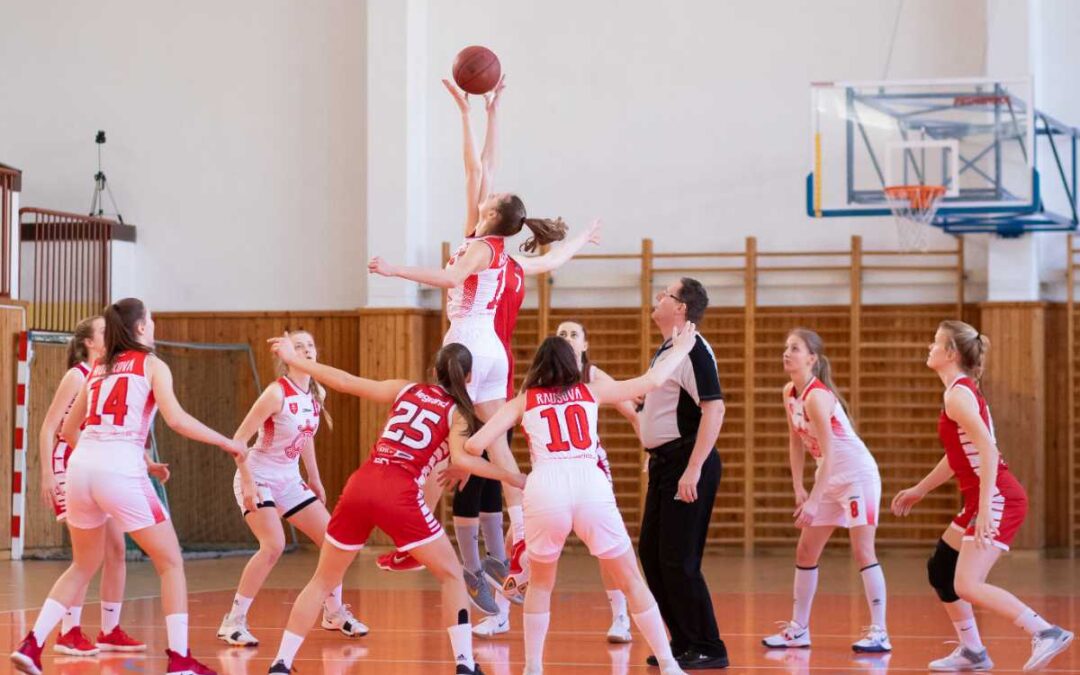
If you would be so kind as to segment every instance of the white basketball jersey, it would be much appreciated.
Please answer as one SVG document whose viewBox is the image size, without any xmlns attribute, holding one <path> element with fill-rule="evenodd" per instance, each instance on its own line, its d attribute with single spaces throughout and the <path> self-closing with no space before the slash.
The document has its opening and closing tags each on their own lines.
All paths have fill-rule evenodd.
<svg viewBox="0 0 1080 675">
<path fill-rule="evenodd" d="M 75 402 L 75 398 L 71 399 L 57 428 L 56 437 L 56 443 L 64 443 L 61 432 Z M 69 369 L 69 372 L 73 371 L 78 372 L 84 384 L 90 372 L 90 364 L 83 362 Z"/>
<path fill-rule="evenodd" d="M 504 237 L 491 236 L 487 237 L 468 237 L 449 260 L 448 265 L 453 266 L 464 254 L 470 244 L 490 246 L 492 259 L 487 268 L 469 276 L 461 286 L 450 289 L 448 295 L 447 315 L 451 320 L 475 317 L 489 317 L 493 320 L 502 293 L 508 258 L 504 250 Z"/>
<path fill-rule="evenodd" d="M 125 351 L 118 356 L 107 374 L 104 365 L 96 362 L 87 381 L 88 391 L 88 411 L 80 440 L 128 442 L 144 449 L 149 430 L 157 410 L 155 399 L 145 371 L 146 360 L 149 354 L 141 351 Z"/>
<path fill-rule="evenodd" d="M 836 399 L 829 421 L 831 433 L 830 438 L 831 451 L 834 455 L 831 464 L 831 475 L 823 478 L 849 477 L 877 471 L 876 463 L 866 446 L 854 430 L 840 402 Z M 821 381 L 814 377 L 800 395 L 793 390 L 786 402 L 787 411 L 793 428 L 806 449 L 820 466 L 823 458 L 819 440 L 815 435 L 806 412 L 806 399 L 813 390 L 821 390 L 832 393 Z"/>
<path fill-rule="evenodd" d="M 525 391 L 526 403 L 522 424 L 528 443 L 533 468 L 545 462 L 570 459 L 588 459 L 594 467 L 598 461 L 598 435 L 597 430 L 598 406 L 588 386 L 584 384 L 578 384 L 565 390 L 557 388 L 532 388 Z"/>
<path fill-rule="evenodd" d="M 259 431 L 256 443 L 248 457 L 248 461 L 254 461 L 255 466 L 275 465 L 280 466 L 297 465 L 299 457 L 306 445 L 316 435 L 319 425 L 321 409 L 314 395 L 314 381 L 310 382 L 308 391 L 303 390 L 286 376 L 282 376 L 277 381 L 283 392 L 282 408 L 266 419 Z"/>
</svg>

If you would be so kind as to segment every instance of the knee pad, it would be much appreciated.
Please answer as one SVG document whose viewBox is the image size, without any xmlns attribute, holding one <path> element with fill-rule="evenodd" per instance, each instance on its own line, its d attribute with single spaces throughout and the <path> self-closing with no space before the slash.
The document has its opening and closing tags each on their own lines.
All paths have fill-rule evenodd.
<svg viewBox="0 0 1080 675">
<path fill-rule="evenodd" d="M 954 578 L 959 552 L 952 548 L 943 540 L 939 540 L 936 549 L 927 562 L 928 581 L 935 590 L 942 601 L 946 603 L 953 603 L 960 599 L 954 588 Z"/>
</svg>

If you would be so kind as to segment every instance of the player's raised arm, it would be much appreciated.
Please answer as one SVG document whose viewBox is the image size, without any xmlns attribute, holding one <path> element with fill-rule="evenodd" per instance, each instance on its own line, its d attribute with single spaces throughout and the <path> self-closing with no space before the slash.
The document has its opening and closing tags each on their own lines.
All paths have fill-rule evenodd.
<svg viewBox="0 0 1080 675">
<path fill-rule="evenodd" d="M 287 365 L 308 374 L 317 381 L 336 391 L 379 402 L 388 403 L 394 401 L 400 390 L 410 382 L 406 380 L 395 379 L 387 380 L 373 380 L 353 375 L 345 371 L 298 356 L 287 333 L 282 336 L 267 339 L 273 353 Z"/>
</svg>

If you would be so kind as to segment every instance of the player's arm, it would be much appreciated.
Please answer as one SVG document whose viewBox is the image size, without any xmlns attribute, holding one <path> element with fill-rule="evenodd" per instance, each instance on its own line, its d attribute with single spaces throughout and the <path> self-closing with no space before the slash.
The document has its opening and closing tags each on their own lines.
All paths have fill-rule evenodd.
<svg viewBox="0 0 1080 675">
<path fill-rule="evenodd" d="M 70 369 L 62 378 L 46 412 L 39 435 L 39 461 L 41 473 L 41 485 L 42 497 L 51 505 L 56 489 L 56 480 L 52 470 L 52 454 L 63 417 L 68 406 L 77 396 L 85 380 L 77 369 Z"/>
<path fill-rule="evenodd" d="M 511 472 L 487 461 L 477 454 L 473 454 L 465 449 L 468 429 L 465 417 L 455 411 L 450 431 L 449 442 L 451 463 L 470 474 L 503 482 L 518 488 L 524 488 L 525 476 L 517 472 Z"/>
<path fill-rule="evenodd" d="M 276 380 L 264 390 L 253 405 L 235 432 L 233 438 L 246 445 L 266 420 L 273 415 L 281 410 L 284 399 L 284 394 L 281 386 Z"/>
<path fill-rule="evenodd" d="M 282 336 L 267 339 L 272 351 L 287 365 L 306 373 L 324 386 L 339 392 L 378 402 L 390 403 L 410 381 L 397 379 L 391 380 L 373 380 L 357 376 L 342 370 L 298 356 L 287 333 Z"/>
<path fill-rule="evenodd" d="M 815 515 L 831 473 L 831 468 L 834 461 L 831 445 L 832 435 L 830 419 L 836 403 L 836 398 L 831 392 L 819 389 L 810 392 L 805 401 L 805 410 L 821 454 L 820 479 L 816 479 L 807 499 L 796 511 L 796 526 L 808 526 Z"/>
<path fill-rule="evenodd" d="M 600 241 L 601 220 L 595 219 L 584 232 L 571 238 L 540 256 L 518 256 L 514 258 L 522 268 L 524 275 L 536 275 L 552 271 L 557 269 L 570 260 L 587 244 L 599 245 Z"/>
<path fill-rule="evenodd" d="M 783 389 L 782 397 L 785 410 L 785 417 L 789 434 L 789 462 L 793 487 L 795 494 L 796 507 L 801 506 L 809 496 L 804 484 L 804 473 L 806 452 L 801 440 L 795 431 L 787 405 L 787 401 L 794 388 L 794 383 L 788 383 Z"/>
<path fill-rule="evenodd" d="M 630 400 L 616 402 L 614 405 L 615 409 L 630 423 L 639 442 L 641 437 L 640 432 L 640 421 L 634 405 Z M 591 384 L 597 382 L 613 382 L 615 381 L 609 374 L 597 367 L 594 371 L 594 375 Z"/>
<path fill-rule="evenodd" d="M 384 276 L 402 278 L 438 288 L 450 289 L 462 285 L 469 276 L 483 270 L 491 264 L 493 253 L 488 245 L 473 241 L 467 248 L 465 253 L 451 265 L 438 269 L 424 267 L 392 265 L 378 256 L 373 257 L 369 262 L 368 268 L 370 273 L 378 274 Z"/>
<path fill-rule="evenodd" d="M 594 383 L 589 386 L 600 405 L 623 401 L 628 401 L 645 394 L 659 386 L 673 374 L 682 361 L 691 352 L 697 337 L 696 326 L 688 321 L 682 331 L 674 331 L 672 338 L 672 354 L 654 364 L 644 375 L 628 380 Z"/>
<path fill-rule="evenodd" d="M 990 519 L 992 511 L 992 498 L 996 485 L 999 457 L 999 451 L 979 413 L 979 406 L 973 393 L 965 387 L 959 386 L 951 389 L 945 396 L 945 414 L 957 423 L 977 450 L 980 463 L 978 470 L 980 483 L 979 490 L 979 503 L 975 526 L 975 539 L 978 546 L 984 546 L 995 532 Z"/>
<path fill-rule="evenodd" d="M 326 503 L 326 496 L 324 487 L 322 483 L 320 474 L 317 462 L 314 439 L 312 438 L 306 442 L 301 454 L 301 459 L 305 468 L 306 478 L 306 482 L 321 502 Z"/>
<path fill-rule="evenodd" d="M 227 437 L 211 429 L 184 410 L 175 396 L 171 371 L 168 365 L 153 355 L 148 355 L 145 362 L 146 371 L 154 397 L 163 418 L 168 426 L 177 433 L 194 441 L 217 446 L 234 457 L 241 460 L 246 456 L 245 444 Z"/>
<path fill-rule="evenodd" d="M 496 440 L 500 437 L 505 438 L 506 433 L 522 418 L 525 406 L 525 397 L 523 393 L 519 395 L 502 405 L 490 419 L 473 435 L 465 441 L 464 448 L 466 452 L 475 456 L 480 456 L 487 448 L 495 446 Z"/>
<path fill-rule="evenodd" d="M 935 466 L 919 483 L 912 487 L 900 490 L 894 498 L 891 505 L 892 512 L 898 516 L 905 516 L 910 513 L 914 505 L 929 493 L 952 478 L 954 473 L 948 463 L 947 456 L 943 456 Z"/>
<path fill-rule="evenodd" d="M 492 92 L 484 95 L 485 106 L 487 114 L 487 123 L 484 143 L 481 153 L 481 165 L 482 171 L 478 194 L 478 199 L 483 200 L 493 191 L 494 177 L 497 153 L 497 112 L 501 94 L 505 87 L 505 76 L 503 74 Z M 466 230 L 466 234 L 469 234 L 470 230 Z"/>
<path fill-rule="evenodd" d="M 67 444 L 72 447 L 76 447 L 80 436 L 82 425 L 87 416 L 88 410 L 88 387 L 80 387 L 70 412 L 64 422 L 61 430 L 61 434 Z"/>
<path fill-rule="evenodd" d="M 463 157 L 466 179 L 466 213 L 464 225 L 465 236 L 469 236 L 476 228 L 479 216 L 479 203 L 482 196 L 480 190 L 483 171 L 482 164 L 476 151 L 470 121 L 470 111 L 467 93 L 462 92 L 448 80 L 442 79 L 443 84 L 454 100 L 461 115 L 463 142 Z"/>
</svg>

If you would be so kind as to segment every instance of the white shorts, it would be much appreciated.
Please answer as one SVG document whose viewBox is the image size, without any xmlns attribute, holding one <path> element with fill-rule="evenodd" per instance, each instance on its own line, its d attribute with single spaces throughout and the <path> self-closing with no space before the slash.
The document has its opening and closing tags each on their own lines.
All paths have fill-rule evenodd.
<svg viewBox="0 0 1080 675">
<path fill-rule="evenodd" d="M 616 558 L 632 548 L 632 544 L 621 515 L 618 510 L 611 484 L 594 459 L 573 459 L 546 462 L 535 468 L 529 476 L 525 487 L 523 504 L 526 546 L 530 559 L 543 563 L 555 562 L 559 557 L 568 536 L 572 530 L 586 545 L 593 556 L 603 559 Z"/>
<path fill-rule="evenodd" d="M 93 529 L 102 526 L 108 517 L 112 517 L 124 532 L 137 531 L 168 520 L 169 514 L 159 498 L 148 475 L 142 448 L 124 442 L 101 442 L 83 441 L 71 456 L 67 469 L 66 499 L 67 505 L 67 520 L 70 526 L 82 529 Z"/>
<path fill-rule="evenodd" d="M 881 495 L 881 483 L 879 475 L 866 475 L 836 486 L 827 488 L 811 526 L 830 526 L 850 528 L 869 525 L 877 526 Z"/>
<path fill-rule="evenodd" d="M 289 518 L 318 499 L 314 492 L 304 483 L 296 467 L 288 467 L 283 470 L 274 471 L 261 467 L 251 467 L 257 493 L 257 509 L 274 507 L 282 518 Z M 234 495 L 243 515 L 248 511 L 244 508 L 240 475 L 238 470 L 234 476 Z"/>
<path fill-rule="evenodd" d="M 67 475 L 67 466 L 72 451 L 69 445 L 63 440 L 58 440 L 54 446 L 51 459 L 51 469 L 56 481 L 56 489 L 52 497 L 53 506 L 57 521 L 62 522 L 66 519 L 67 511 L 66 493 Z"/>
<path fill-rule="evenodd" d="M 506 398 L 509 366 L 505 348 L 495 333 L 493 323 L 485 318 L 479 317 L 485 320 L 459 320 L 452 323 L 443 341 L 443 345 L 454 343 L 460 343 L 469 349 L 473 362 L 471 376 L 465 387 L 474 405 Z"/>
</svg>

